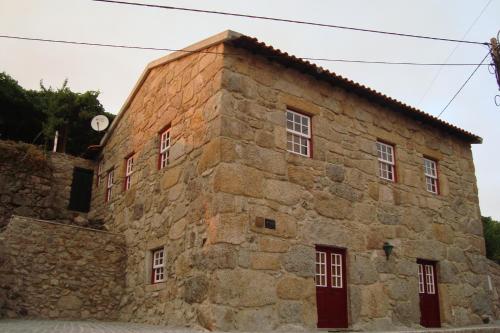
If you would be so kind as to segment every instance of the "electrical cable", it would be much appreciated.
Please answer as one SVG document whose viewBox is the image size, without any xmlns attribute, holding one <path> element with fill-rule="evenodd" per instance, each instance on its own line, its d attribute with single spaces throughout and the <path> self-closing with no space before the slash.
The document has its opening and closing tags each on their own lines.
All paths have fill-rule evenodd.
<svg viewBox="0 0 500 333">
<path fill-rule="evenodd" d="M 451 99 L 448 103 L 439 114 L 437 117 L 438 119 L 442 115 L 449 106 L 462 90 L 469 81 L 474 75 L 481 66 L 481 65 L 491 53 L 488 52 L 481 62 L 474 70 L 469 76 L 459 89 Z"/>
<path fill-rule="evenodd" d="M 160 5 L 141 3 L 113 0 L 90 0 L 97 2 L 145 7 L 171 10 L 175 10 L 211 14 L 230 16 L 264 20 L 298 24 L 315 26 L 339 29 L 388 35 L 400 37 L 406 37 L 440 41 L 461 43 L 481 45 L 491 45 L 487 42 L 481 42 L 446 38 L 402 33 L 384 31 L 372 29 L 360 28 L 345 26 L 312 22 L 305 21 L 271 17 L 227 12 L 210 10 L 206 10 L 191 8 Z"/>
<path fill-rule="evenodd" d="M 87 42 L 83 42 L 63 40 L 49 39 L 30 37 L 7 35 L 0 35 L 1 38 L 20 40 L 35 41 L 53 43 L 67 44 L 89 46 L 107 47 L 114 48 L 133 49 L 144 50 L 177 52 L 194 53 L 220 54 L 240 56 L 242 54 L 236 54 L 216 52 L 204 50 L 198 50 L 196 51 L 168 48 L 148 47 L 128 45 Z M 437 63 L 401 62 L 381 61 L 355 60 L 349 59 L 333 59 L 323 58 L 301 57 L 297 57 L 298 59 L 310 61 L 340 62 L 345 63 L 373 64 L 390 65 L 428 66 L 452 66 L 456 67 L 463 66 L 480 66 L 484 65 L 486 66 L 489 64 L 465 63 L 448 63 L 450 64 Z M 272 56 L 267 56 L 268 58 L 272 58 Z"/>
<path fill-rule="evenodd" d="M 440 66 L 438 70 L 429 84 L 424 93 L 419 100 L 417 104 L 420 107 L 422 103 L 425 99 L 432 88 L 437 79 L 440 75 L 444 66 Z M 462 39 L 464 39 L 469 33 L 486 10 L 489 5 L 491 4 L 492 0 L 489 0 L 483 7 L 479 14 L 478 14 L 464 34 L 463 33 Z M 448 62 L 461 44 L 457 43 L 451 52 L 447 57 L 444 62 L 444 63 L 448 63 Z"/>
</svg>

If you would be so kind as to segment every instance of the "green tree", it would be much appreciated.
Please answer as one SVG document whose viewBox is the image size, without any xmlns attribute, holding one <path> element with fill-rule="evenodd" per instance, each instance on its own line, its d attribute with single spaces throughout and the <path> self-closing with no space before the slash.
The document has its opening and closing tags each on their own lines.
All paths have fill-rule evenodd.
<svg viewBox="0 0 500 333">
<path fill-rule="evenodd" d="M 0 75 L 0 139 L 28 142 L 29 143 L 40 143 L 44 140 L 41 134 L 42 129 L 42 125 L 45 120 L 45 115 L 39 109 L 35 108 L 26 91 L 19 85 L 17 81 L 3 71 Z"/>
<path fill-rule="evenodd" d="M 44 136 L 48 141 L 52 141 L 56 131 L 59 131 L 59 137 L 60 143 L 58 151 L 66 152 L 70 154 L 77 155 L 81 154 L 90 145 L 97 144 L 104 133 L 98 133 L 92 130 L 90 126 L 90 121 L 94 116 L 103 114 L 112 119 L 114 116 L 104 111 L 104 108 L 98 99 L 99 91 L 89 91 L 81 93 L 71 91 L 67 85 L 67 79 L 60 88 L 54 90 L 52 87 L 46 88 L 41 81 L 39 91 L 32 91 L 28 92 L 35 107 L 43 112 L 46 117 L 42 127 Z"/>
<path fill-rule="evenodd" d="M 484 235 L 486 246 L 486 256 L 490 259 L 500 264 L 500 222 L 494 220 L 490 217 L 482 217 Z"/>
<path fill-rule="evenodd" d="M 104 133 L 99 133 L 92 130 L 90 126 L 90 120 L 96 115 L 106 115 L 111 121 L 115 116 L 105 112 L 104 108 L 98 99 L 99 91 L 88 91 L 81 93 L 70 91 L 66 79 L 60 89 L 46 88 L 41 81 L 39 90 L 26 90 L 22 87 L 11 77 L 5 73 L 0 73 L 0 139 L 19 141 L 31 143 L 45 144 L 51 148 L 56 130 L 59 132 L 59 138 L 58 151 L 76 155 L 80 155 L 85 152 L 88 146 L 98 144 Z"/>
</svg>

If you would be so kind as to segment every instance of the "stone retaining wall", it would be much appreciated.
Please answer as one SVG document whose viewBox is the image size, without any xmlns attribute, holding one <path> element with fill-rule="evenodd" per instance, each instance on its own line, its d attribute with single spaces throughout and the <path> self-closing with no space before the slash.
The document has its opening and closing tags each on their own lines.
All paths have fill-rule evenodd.
<svg viewBox="0 0 500 333">
<path fill-rule="evenodd" d="M 124 272 L 125 252 L 123 236 L 106 232 L 23 217 L 14 216 L 0 235 L 0 317 L 17 318 L 21 317 L 36 318 L 93 319 L 112 320 L 117 318 L 117 311 L 124 286 Z"/>
<path fill-rule="evenodd" d="M 20 215 L 49 220 L 58 220 L 59 222 L 86 225 L 85 214 L 68 210 L 69 199 L 74 167 L 79 167 L 93 170 L 94 166 L 93 162 L 88 160 L 61 153 L 44 152 L 36 146 L 27 144 L 0 140 L 0 228 L 6 225 L 12 214 Z"/>
<path fill-rule="evenodd" d="M 494 316 L 496 320 L 500 320 L 500 265 L 492 261 L 488 260 L 488 269 L 489 275 L 491 282 L 491 294 Z"/>
</svg>

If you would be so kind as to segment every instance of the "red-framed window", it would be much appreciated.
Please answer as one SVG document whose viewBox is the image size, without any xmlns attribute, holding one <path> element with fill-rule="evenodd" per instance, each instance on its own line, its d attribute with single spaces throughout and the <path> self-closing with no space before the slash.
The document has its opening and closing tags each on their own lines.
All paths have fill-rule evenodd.
<svg viewBox="0 0 500 333">
<path fill-rule="evenodd" d="M 169 159 L 171 143 L 171 129 L 169 125 L 168 127 L 161 132 L 160 133 L 160 137 L 159 158 L 159 169 L 163 169 L 165 167 L 169 164 Z"/>
<path fill-rule="evenodd" d="M 437 162 L 434 160 L 427 158 L 424 157 L 424 172 L 426 184 L 426 189 L 427 191 L 435 194 L 439 194 L 439 184 L 437 166 Z"/>
<path fill-rule="evenodd" d="M 102 181 L 102 175 L 104 168 L 104 159 L 101 158 L 98 163 L 96 175 L 96 187 L 98 187 L 101 185 Z"/>
<path fill-rule="evenodd" d="M 132 176 L 134 169 L 134 155 L 132 154 L 125 158 L 125 180 L 124 187 L 125 191 L 130 189 L 131 188 L 132 180 Z"/>
<path fill-rule="evenodd" d="M 379 166 L 379 177 L 383 179 L 395 182 L 396 180 L 395 152 L 394 146 L 390 144 L 379 141 L 376 142 L 378 156 Z"/>
<path fill-rule="evenodd" d="M 112 190 L 114 183 L 114 169 L 110 169 L 107 173 L 106 191 L 105 202 L 109 202 L 111 200 L 112 196 Z"/>
<path fill-rule="evenodd" d="M 165 253 L 164 248 L 160 248 L 152 251 L 152 283 L 157 283 L 165 281 Z"/>
<path fill-rule="evenodd" d="M 287 151 L 307 157 L 311 157 L 311 117 L 291 110 L 287 110 L 286 113 L 287 144 Z"/>
</svg>

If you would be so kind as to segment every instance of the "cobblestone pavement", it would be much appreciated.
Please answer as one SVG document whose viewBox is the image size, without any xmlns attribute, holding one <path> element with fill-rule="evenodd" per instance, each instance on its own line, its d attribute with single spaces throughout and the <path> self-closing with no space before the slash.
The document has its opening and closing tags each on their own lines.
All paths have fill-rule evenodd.
<svg viewBox="0 0 500 333">
<path fill-rule="evenodd" d="M 0 333 L 196 333 L 203 332 L 192 329 L 178 329 L 167 327 L 128 323 L 114 322 L 73 321 L 27 320 L 0 320 Z"/>
<path fill-rule="evenodd" d="M 44 320 L 0 320 L 0 333 L 201 333 L 209 331 L 199 329 L 179 328 L 120 322 L 104 322 L 82 321 Z M 393 331 L 389 333 L 496 333 L 500 332 L 500 320 L 488 325 L 482 325 L 459 328 L 425 329 L 413 330 Z M 276 333 L 299 333 L 299 331 L 293 330 L 280 330 Z M 300 331 L 300 333 L 318 333 L 322 331 L 313 330 L 315 331 Z M 386 333 L 386 331 L 379 331 L 379 333 Z M 252 332 L 255 333 L 263 333 L 261 332 Z"/>
</svg>

